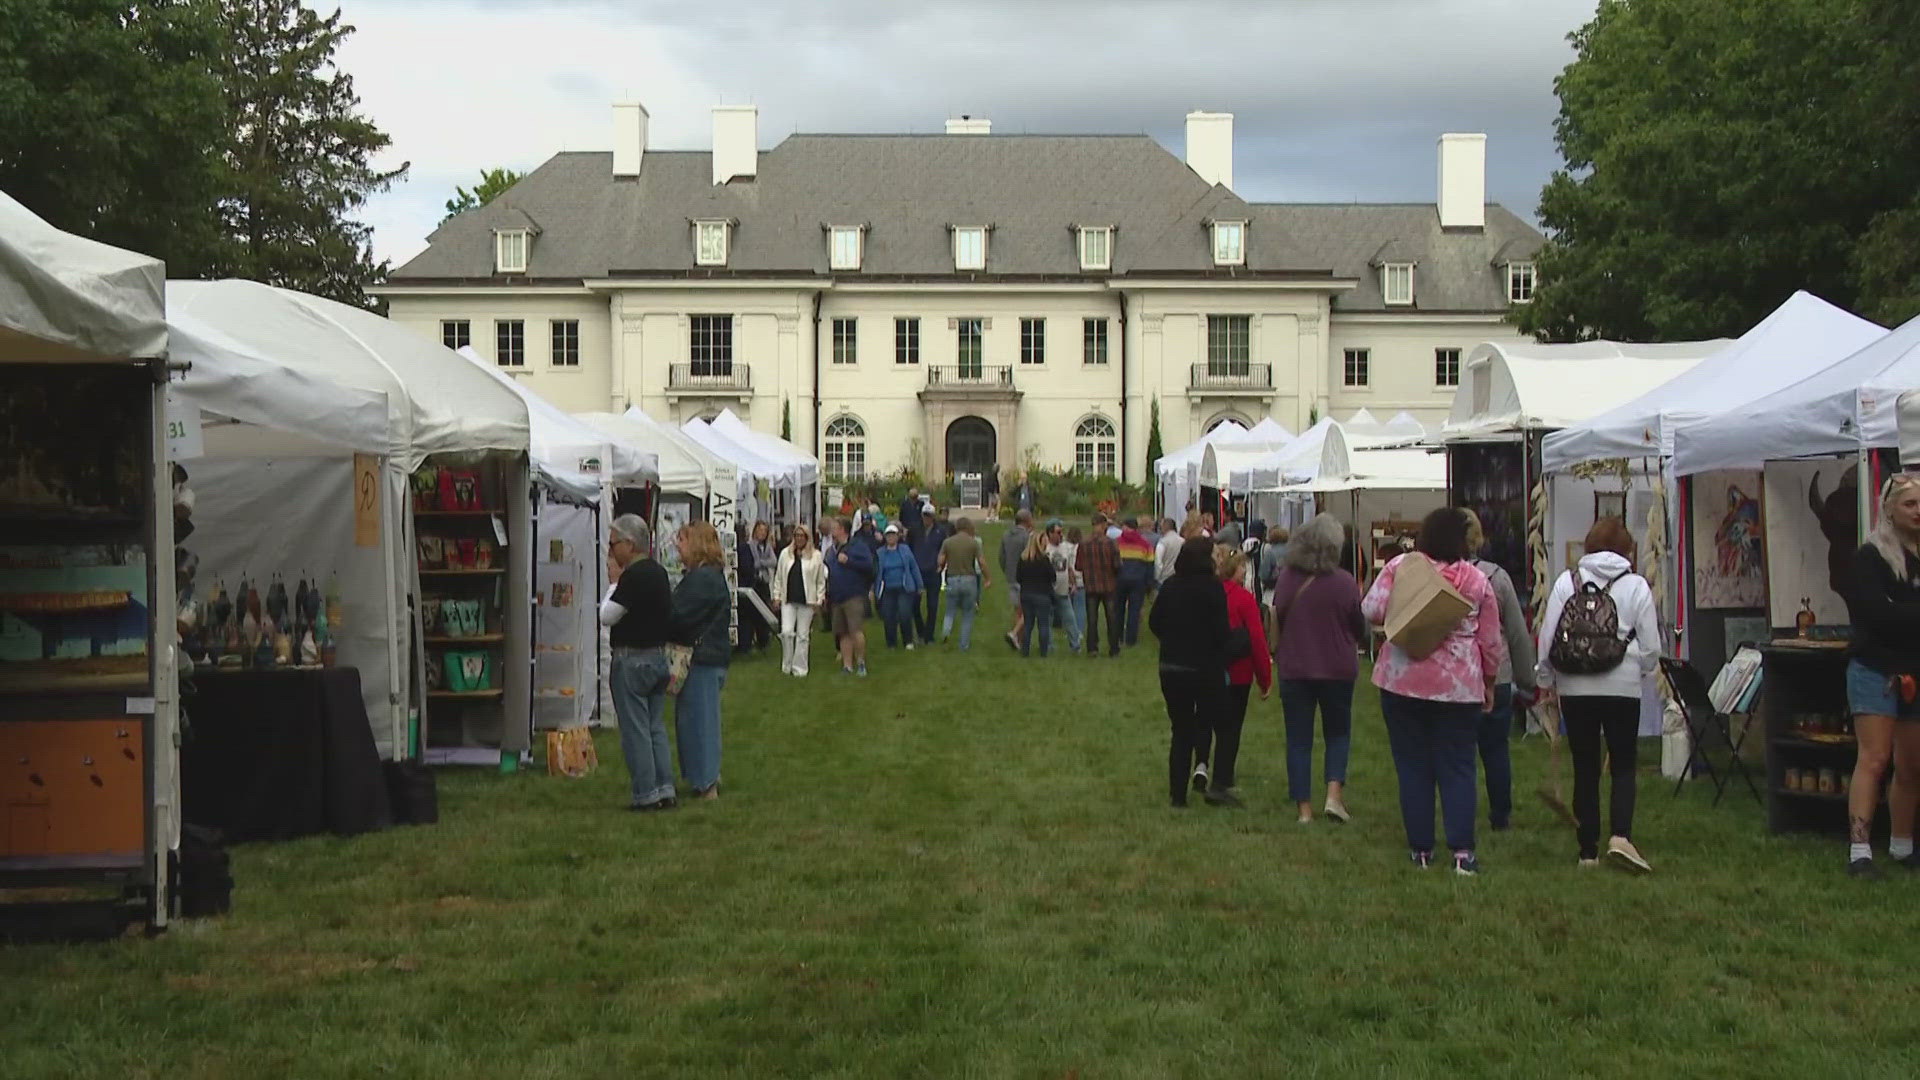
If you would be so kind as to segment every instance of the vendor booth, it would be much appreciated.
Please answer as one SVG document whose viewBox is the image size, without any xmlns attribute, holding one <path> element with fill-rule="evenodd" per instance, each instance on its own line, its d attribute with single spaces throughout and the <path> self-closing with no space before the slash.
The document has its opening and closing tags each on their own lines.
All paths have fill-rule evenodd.
<svg viewBox="0 0 1920 1080">
<path fill-rule="evenodd" d="M 179 838 L 173 500 L 167 457 L 167 333 L 164 320 L 163 267 L 157 261 L 60 232 L 0 193 L 0 789 L 6 800 L 0 823 L 0 891 L 58 889 L 61 902 L 0 904 L 11 929 L 27 930 L 97 911 L 113 930 L 127 920 L 167 926 Z"/>
<path fill-rule="evenodd" d="M 1164 517 L 1182 518 L 1196 492 L 1200 465 L 1207 446 L 1230 444 L 1248 435 L 1248 429 L 1236 422 L 1228 420 L 1220 423 L 1193 443 L 1166 454 L 1153 463 L 1157 489 L 1157 513 Z"/>
<path fill-rule="evenodd" d="M 788 524 L 798 522 L 812 525 L 817 521 L 818 515 L 820 469 L 818 459 L 786 440 L 752 429 L 729 409 L 724 410 L 709 422 L 711 429 L 738 445 L 746 447 L 775 464 L 791 471 L 797 494 L 789 495 L 786 486 L 778 486 L 771 492 L 773 501 L 768 513 L 757 518 Z"/>
<path fill-rule="evenodd" d="M 1308 499 L 1305 513 L 1326 512 L 1335 515 L 1356 539 L 1350 570 L 1364 583 L 1380 564 L 1410 547 L 1426 514 L 1446 503 L 1446 461 L 1443 453 L 1424 447 L 1373 448 L 1349 448 L 1347 471 L 1325 473 L 1313 479 L 1254 493 L 1255 500 L 1264 506 L 1266 498 Z"/>
<path fill-rule="evenodd" d="M 733 465 L 738 473 L 738 519 L 746 521 L 773 520 L 776 498 L 785 505 L 798 505 L 810 474 L 809 467 L 774 451 L 747 444 L 709 422 L 694 417 L 683 424 L 679 430 L 716 457 Z M 812 480 L 817 484 L 817 466 L 811 469 Z"/>
<path fill-rule="evenodd" d="M 1214 511 L 1217 520 L 1224 509 L 1234 508 L 1236 518 L 1255 519 L 1290 528 L 1296 527 L 1312 515 L 1313 499 L 1306 495 L 1278 496 L 1273 493 L 1281 486 L 1306 483 L 1323 475 L 1344 475 L 1350 469 L 1349 449 L 1345 432 L 1339 424 L 1328 417 L 1276 448 L 1250 442 L 1236 442 L 1204 448 L 1198 479 L 1202 508 Z"/>
</svg>

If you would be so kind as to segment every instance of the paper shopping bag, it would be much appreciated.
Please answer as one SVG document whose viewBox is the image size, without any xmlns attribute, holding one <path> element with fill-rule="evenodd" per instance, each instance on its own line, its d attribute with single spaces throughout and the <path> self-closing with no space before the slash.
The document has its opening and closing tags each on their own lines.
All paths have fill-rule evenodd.
<svg viewBox="0 0 1920 1080">
<path fill-rule="evenodd" d="M 1402 558 L 1397 566 L 1384 627 L 1387 638 L 1415 660 L 1423 659 L 1435 651 L 1472 607 L 1464 596 L 1448 583 L 1425 555 L 1414 551 Z"/>
</svg>

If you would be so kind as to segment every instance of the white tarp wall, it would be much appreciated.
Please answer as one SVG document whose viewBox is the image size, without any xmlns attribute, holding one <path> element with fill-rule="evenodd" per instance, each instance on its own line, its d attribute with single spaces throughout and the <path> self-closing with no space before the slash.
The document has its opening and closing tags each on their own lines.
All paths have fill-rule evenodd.
<svg viewBox="0 0 1920 1080">
<path fill-rule="evenodd" d="M 533 717 L 535 729 L 569 728 L 589 724 L 596 712 L 600 674 L 598 602 L 605 589 L 603 545 L 605 530 L 599 509 L 541 495 L 536 513 L 535 618 Z"/>
<path fill-rule="evenodd" d="M 1248 436 L 1248 429 L 1231 420 L 1223 422 L 1207 432 L 1198 440 L 1163 456 L 1154 462 L 1161 514 L 1178 520 L 1183 517 L 1188 501 L 1193 498 L 1198 486 L 1199 468 L 1207 446 L 1230 445 Z"/>
</svg>

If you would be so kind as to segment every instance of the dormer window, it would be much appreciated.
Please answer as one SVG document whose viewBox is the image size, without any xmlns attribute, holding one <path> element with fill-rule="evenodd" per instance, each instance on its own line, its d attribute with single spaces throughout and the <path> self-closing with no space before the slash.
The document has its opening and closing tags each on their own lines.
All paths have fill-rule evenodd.
<svg viewBox="0 0 1920 1080">
<path fill-rule="evenodd" d="M 1534 293 L 1536 277 L 1535 264 L 1531 262 L 1516 262 L 1507 265 L 1507 285 L 1510 302 L 1516 304 L 1530 303 Z"/>
<path fill-rule="evenodd" d="M 1245 264 L 1245 241 L 1246 223 L 1241 221 L 1217 221 L 1212 223 L 1213 262 L 1217 266 L 1236 266 Z"/>
<path fill-rule="evenodd" d="M 1107 270 L 1111 268 L 1112 242 L 1113 229 L 1109 226 L 1094 227 L 1084 226 L 1079 228 L 1079 261 L 1081 270 Z"/>
<path fill-rule="evenodd" d="M 696 264 L 702 266 L 725 266 L 728 258 L 730 222 L 722 220 L 695 221 Z"/>
<path fill-rule="evenodd" d="M 837 271 L 856 271 L 861 269 L 863 252 L 863 229 L 859 227 L 836 227 L 829 228 L 830 252 L 830 269 Z"/>
<path fill-rule="evenodd" d="M 525 229 L 496 230 L 496 272 L 504 274 L 522 274 L 527 271 L 530 242 L 530 231 Z"/>
<path fill-rule="evenodd" d="M 1388 305 L 1412 305 L 1414 296 L 1414 263 L 1386 263 L 1381 267 L 1382 279 L 1382 294 L 1384 303 Z"/>
<path fill-rule="evenodd" d="M 987 231 L 985 227 L 955 227 L 953 231 L 954 263 L 955 271 L 983 271 L 986 265 Z"/>
</svg>

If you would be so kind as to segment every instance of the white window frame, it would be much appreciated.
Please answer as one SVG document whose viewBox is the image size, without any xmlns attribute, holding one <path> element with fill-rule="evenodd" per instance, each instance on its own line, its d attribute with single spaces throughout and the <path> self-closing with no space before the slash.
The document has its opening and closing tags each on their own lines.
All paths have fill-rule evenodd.
<svg viewBox="0 0 1920 1080">
<path fill-rule="evenodd" d="M 1079 262 L 1081 270 L 1110 270 L 1112 266 L 1113 242 L 1113 230 L 1111 226 L 1084 226 L 1079 228 Z M 1100 248 L 1097 259 L 1090 251 L 1090 247 L 1097 241 Z"/>
<path fill-rule="evenodd" d="M 988 230 L 983 226 L 958 226 L 953 229 L 953 249 L 954 267 L 956 271 L 982 271 L 986 268 L 987 256 Z M 963 257 L 965 239 L 977 237 L 978 243 L 977 258 L 969 259 Z"/>
<path fill-rule="evenodd" d="M 866 446 L 867 434 L 864 423 L 853 415 L 844 413 L 832 418 L 823 429 L 822 442 L 822 473 L 829 479 L 858 479 L 866 476 Z M 849 468 L 858 457 L 858 471 Z"/>
<path fill-rule="evenodd" d="M 829 247 L 829 266 L 832 271 L 859 271 L 862 267 L 864 252 L 864 228 L 856 226 L 847 227 L 833 226 L 828 229 Z M 850 241 L 850 253 L 842 250 L 842 240 Z"/>
<path fill-rule="evenodd" d="M 453 350 L 463 347 L 472 347 L 472 319 L 441 319 L 442 345 Z"/>
<path fill-rule="evenodd" d="M 1464 350 L 1457 347 L 1435 347 L 1435 387 L 1453 389 L 1459 386 L 1464 364 Z M 1451 354 L 1451 373 L 1453 377 L 1451 382 L 1446 381 L 1441 377 L 1446 373 L 1445 366 L 1446 355 Z"/>
<path fill-rule="evenodd" d="M 549 320 L 549 368 L 566 372 L 579 371 L 581 364 L 581 350 L 580 319 L 553 318 Z M 567 345 L 569 336 L 572 350 L 572 361 L 564 360 L 562 346 Z"/>
<path fill-rule="evenodd" d="M 1537 289 L 1537 273 L 1536 264 L 1530 260 L 1507 264 L 1507 291 L 1509 303 L 1516 304 L 1530 303 Z M 1519 295 L 1521 281 L 1524 280 L 1525 296 Z"/>
<path fill-rule="evenodd" d="M 526 350 L 525 319 L 494 319 L 494 330 L 495 342 L 494 351 L 496 366 L 513 369 L 524 369 L 527 365 Z M 517 357 L 509 357 L 507 348 L 503 348 L 503 337 L 510 339 L 517 337 Z"/>
<path fill-rule="evenodd" d="M 1415 264 L 1408 262 L 1384 263 L 1381 268 L 1381 288 L 1383 303 L 1390 306 L 1410 306 L 1414 303 L 1415 287 Z M 1396 293 L 1393 287 L 1394 277 L 1404 271 L 1405 287 L 1404 293 Z"/>
<path fill-rule="evenodd" d="M 496 272 L 506 274 L 526 274 L 530 255 L 531 235 L 528 229 L 505 229 L 496 231 Z"/>
<path fill-rule="evenodd" d="M 1342 388 L 1350 390 L 1362 390 L 1371 388 L 1371 347 L 1349 347 L 1342 350 Z M 1353 381 L 1353 376 L 1356 372 L 1360 376 L 1359 381 Z M 1357 356 L 1358 366 L 1353 363 Z"/>
<path fill-rule="evenodd" d="M 730 252 L 730 220 L 700 220 L 694 222 L 695 264 L 701 266 L 726 266 Z M 708 248 L 706 241 L 709 236 L 717 236 L 718 244 L 717 258 Z"/>
<path fill-rule="evenodd" d="M 1244 265 L 1246 261 L 1246 243 L 1247 223 L 1243 221 L 1217 221 L 1212 223 L 1212 238 L 1213 261 L 1215 266 L 1235 266 Z M 1233 243 L 1230 251 L 1226 242 L 1231 236 Z"/>
<path fill-rule="evenodd" d="M 1076 474 L 1086 476 L 1117 475 L 1118 464 L 1117 451 L 1117 426 L 1104 415 L 1093 414 L 1076 421 L 1074 432 L 1075 459 L 1073 468 Z"/>
<path fill-rule="evenodd" d="M 1091 316 L 1082 318 L 1083 328 L 1083 366 L 1106 366 L 1109 362 L 1111 340 L 1109 318 L 1102 316 Z"/>
</svg>

